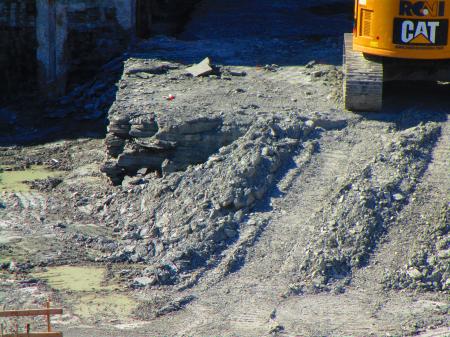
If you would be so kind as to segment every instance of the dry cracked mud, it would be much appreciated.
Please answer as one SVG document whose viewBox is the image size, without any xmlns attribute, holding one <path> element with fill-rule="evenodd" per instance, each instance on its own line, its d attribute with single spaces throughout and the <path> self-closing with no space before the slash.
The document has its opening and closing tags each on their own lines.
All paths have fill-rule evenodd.
<svg viewBox="0 0 450 337">
<path fill-rule="evenodd" d="M 109 110 L 107 135 L 92 137 L 92 125 L 82 138 L 79 133 L 41 144 L 0 147 L 0 167 L 26 175 L 29 169 L 37 166 L 49 175 L 22 188 L 0 189 L 0 304 L 7 309 L 40 305 L 50 296 L 66 313 L 54 323 L 67 336 L 321 336 L 449 336 L 449 248 L 450 137 L 448 85 L 442 84 L 396 84 L 387 87 L 383 112 L 355 114 L 342 109 L 340 56 L 341 34 L 351 28 L 347 3 L 321 1 L 314 6 L 300 1 L 203 1 L 178 39 L 159 37 L 140 42 L 123 57 L 109 64 L 95 80 L 47 110 L 47 116 L 64 118 L 66 125 L 95 116 L 64 110 L 76 100 L 90 101 L 101 93 L 114 93 L 106 68 L 120 71 L 116 95 Z M 208 56 L 212 59 L 214 72 L 206 77 L 192 78 L 185 69 Z M 47 140 L 51 125 L 40 134 Z"/>
</svg>

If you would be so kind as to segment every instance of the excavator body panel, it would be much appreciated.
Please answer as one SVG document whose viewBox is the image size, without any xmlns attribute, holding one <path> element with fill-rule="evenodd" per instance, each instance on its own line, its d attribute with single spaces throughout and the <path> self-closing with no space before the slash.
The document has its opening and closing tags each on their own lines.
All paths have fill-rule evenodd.
<svg viewBox="0 0 450 337">
<path fill-rule="evenodd" d="M 435 81 L 450 82 L 450 51 L 449 38 L 450 0 L 355 0 L 354 17 L 355 23 L 353 33 L 344 35 L 343 89 L 344 105 L 346 109 L 354 111 L 382 111 L 384 81 Z"/>
<path fill-rule="evenodd" d="M 353 50 L 371 55 L 394 58 L 427 60 L 450 59 L 449 31 L 450 5 L 450 0 L 355 0 L 355 24 L 353 34 Z"/>
</svg>

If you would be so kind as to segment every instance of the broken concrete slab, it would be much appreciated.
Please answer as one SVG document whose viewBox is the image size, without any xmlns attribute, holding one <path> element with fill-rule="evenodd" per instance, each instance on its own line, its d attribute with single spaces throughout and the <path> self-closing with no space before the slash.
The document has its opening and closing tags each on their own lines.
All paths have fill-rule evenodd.
<svg viewBox="0 0 450 337">
<path fill-rule="evenodd" d="M 211 66 L 211 62 L 209 58 L 210 57 L 207 57 L 199 63 L 190 67 L 186 69 L 187 73 L 188 73 L 195 77 L 203 76 L 207 76 L 213 72 L 213 68 Z"/>
</svg>

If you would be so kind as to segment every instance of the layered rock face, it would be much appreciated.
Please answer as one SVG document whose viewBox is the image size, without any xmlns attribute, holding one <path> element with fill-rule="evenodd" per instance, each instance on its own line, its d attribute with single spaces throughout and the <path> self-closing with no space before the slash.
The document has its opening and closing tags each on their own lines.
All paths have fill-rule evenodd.
<svg viewBox="0 0 450 337">
<path fill-rule="evenodd" d="M 232 78 L 225 76 L 229 80 L 219 79 L 223 75 L 200 78 L 194 78 L 188 75 L 185 66 L 180 64 L 149 60 L 130 59 L 126 62 L 124 75 L 119 84 L 121 89 L 109 114 L 110 123 L 105 143 L 109 157 L 102 169 L 114 183 L 120 183 L 124 175 L 133 175 L 140 169 L 145 168 L 165 174 L 186 169 L 190 165 L 202 163 L 220 148 L 229 144 L 244 133 L 251 121 L 250 117 L 238 113 L 228 103 L 217 101 L 215 90 L 234 90 L 226 86 L 211 86 L 212 81 L 226 83 Z"/>
</svg>

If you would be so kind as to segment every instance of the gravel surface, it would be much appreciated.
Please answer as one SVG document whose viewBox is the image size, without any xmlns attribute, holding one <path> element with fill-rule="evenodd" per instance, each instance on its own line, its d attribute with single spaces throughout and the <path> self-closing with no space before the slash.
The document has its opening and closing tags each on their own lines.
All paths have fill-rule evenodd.
<svg viewBox="0 0 450 337">
<path fill-rule="evenodd" d="M 0 147 L 0 163 L 21 170 L 37 163 L 64 173 L 59 177 L 31 183 L 31 191 L 3 191 L 0 197 L 0 298 L 6 307 L 36 306 L 49 296 L 66 309 L 66 315 L 56 323 L 66 336 L 275 336 L 368 336 L 399 335 L 447 336 L 449 323 L 449 155 L 448 88 L 444 85 L 399 84 L 387 86 L 384 111 L 377 113 L 354 114 L 342 109 L 341 39 L 343 32 L 351 30 L 351 4 L 320 1 L 312 4 L 296 1 L 210 1 L 200 4 L 179 38 L 158 37 L 140 42 L 122 58 L 109 63 L 95 80 L 47 109 L 52 118 L 64 118 L 67 124 L 87 117 L 103 125 L 101 116 L 109 107 L 107 133 L 99 139 L 72 134 L 74 139 L 29 146 Z M 105 269 L 105 284 L 113 281 L 116 288 L 91 294 L 98 297 L 121 294 L 137 303 L 130 316 L 113 319 L 109 316 L 84 317 L 76 311 L 76 303 L 83 294 L 51 288 L 47 282 L 34 278 L 32 273 L 57 265 L 99 266 Z M 100 93 L 107 93 L 99 110 L 87 109 L 77 115 L 70 102 L 97 100 Z M 209 56 L 213 71 L 205 76 L 191 77 L 187 68 Z M 114 69 L 118 87 L 114 89 L 107 69 Z"/>
</svg>

